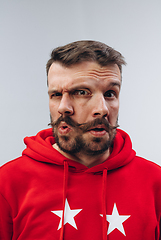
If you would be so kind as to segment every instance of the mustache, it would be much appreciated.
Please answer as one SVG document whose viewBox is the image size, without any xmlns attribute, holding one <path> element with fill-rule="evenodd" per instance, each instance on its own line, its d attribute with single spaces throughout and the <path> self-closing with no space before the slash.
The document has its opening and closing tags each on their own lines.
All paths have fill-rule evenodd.
<svg viewBox="0 0 161 240">
<path fill-rule="evenodd" d="M 114 126 L 113 126 L 104 118 L 97 118 L 89 122 L 84 123 L 80 124 L 75 121 L 68 116 L 62 117 L 64 116 L 60 116 L 56 121 L 50 121 L 52 122 L 47 125 L 51 125 L 54 129 L 54 127 L 58 127 L 59 125 L 62 121 L 69 125 L 70 126 L 74 128 L 78 128 L 82 130 L 83 133 L 86 132 L 92 128 L 93 128 L 99 125 L 104 125 L 106 129 L 107 132 L 108 130 L 108 132 L 115 129 L 119 127 L 119 125 L 117 124 Z"/>
</svg>

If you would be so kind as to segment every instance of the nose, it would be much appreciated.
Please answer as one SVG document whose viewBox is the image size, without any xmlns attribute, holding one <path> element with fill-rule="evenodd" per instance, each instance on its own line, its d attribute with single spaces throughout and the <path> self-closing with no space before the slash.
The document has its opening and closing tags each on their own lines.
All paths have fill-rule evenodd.
<svg viewBox="0 0 161 240">
<path fill-rule="evenodd" d="M 63 94 L 58 108 L 58 112 L 63 116 L 67 116 L 68 114 L 68 116 L 73 115 L 74 111 L 70 97 L 66 94 Z"/>
<path fill-rule="evenodd" d="M 99 97 L 95 99 L 95 102 L 92 114 L 94 118 L 95 117 L 108 117 L 109 113 L 109 110 L 108 105 L 105 100 L 104 96 L 99 96 Z"/>
</svg>

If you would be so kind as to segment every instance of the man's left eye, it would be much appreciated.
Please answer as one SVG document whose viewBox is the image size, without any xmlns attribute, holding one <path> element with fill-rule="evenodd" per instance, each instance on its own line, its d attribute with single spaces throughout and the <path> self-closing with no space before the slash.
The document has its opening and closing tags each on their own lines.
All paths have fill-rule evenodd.
<svg viewBox="0 0 161 240">
<path fill-rule="evenodd" d="M 115 92 L 113 91 L 107 91 L 104 96 L 110 98 L 115 97 Z"/>
<path fill-rule="evenodd" d="M 89 92 L 85 90 L 76 90 L 75 92 L 74 90 L 74 95 L 89 95 Z"/>
</svg>

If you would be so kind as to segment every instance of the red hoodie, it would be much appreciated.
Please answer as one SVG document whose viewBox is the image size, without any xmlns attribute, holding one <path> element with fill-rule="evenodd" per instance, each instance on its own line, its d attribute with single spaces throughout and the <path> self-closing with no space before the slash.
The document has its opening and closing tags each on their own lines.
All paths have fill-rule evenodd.
<svg viewBox="0 0 161 240">
<path fill-rule="evenodd" d="M 66 158 L 52 147 L 54 140 L 51 129 L 40 131 L 36 136 L 30 137 L 26 137 L 24 141 L 27 147 L 23 152 L 21 157 L 8 163 L 1 167 L 0 172 L 0 240 L 89 240 L 123 240 L 161 240 L 160 233 L 161 199 L 161 170 L 159 166 L 142 158 L 135 156 L 129 136 L 121 130 L 118 130 L 114 141 L 112 155 L 104 162 L 96 166 L 89 168 L 81 164 Z"/>
</svg>

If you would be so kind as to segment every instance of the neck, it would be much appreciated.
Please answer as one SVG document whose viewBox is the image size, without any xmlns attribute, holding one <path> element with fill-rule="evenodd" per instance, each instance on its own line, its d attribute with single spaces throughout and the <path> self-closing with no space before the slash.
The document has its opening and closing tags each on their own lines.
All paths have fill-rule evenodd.
<svg viewBox="0 0 161 240">
<path fill-rule="evenodd" d="M 80 163 L 84 165 L 89 168 L 90 168 L 99 164 L 103 163 L 110 155 L 110 149 L 109 149 L 103 153 L 99 155 L 95 156 L 96 155 L 92 156 L 91 155 L 89 156 L 80 152 L 72 155 L 61 150 L 56 143 L 54 145 L 53 143 L 53 148 L 60 152 L 63 155 L 68 158 L 72 160 Z"/>
</svg>

